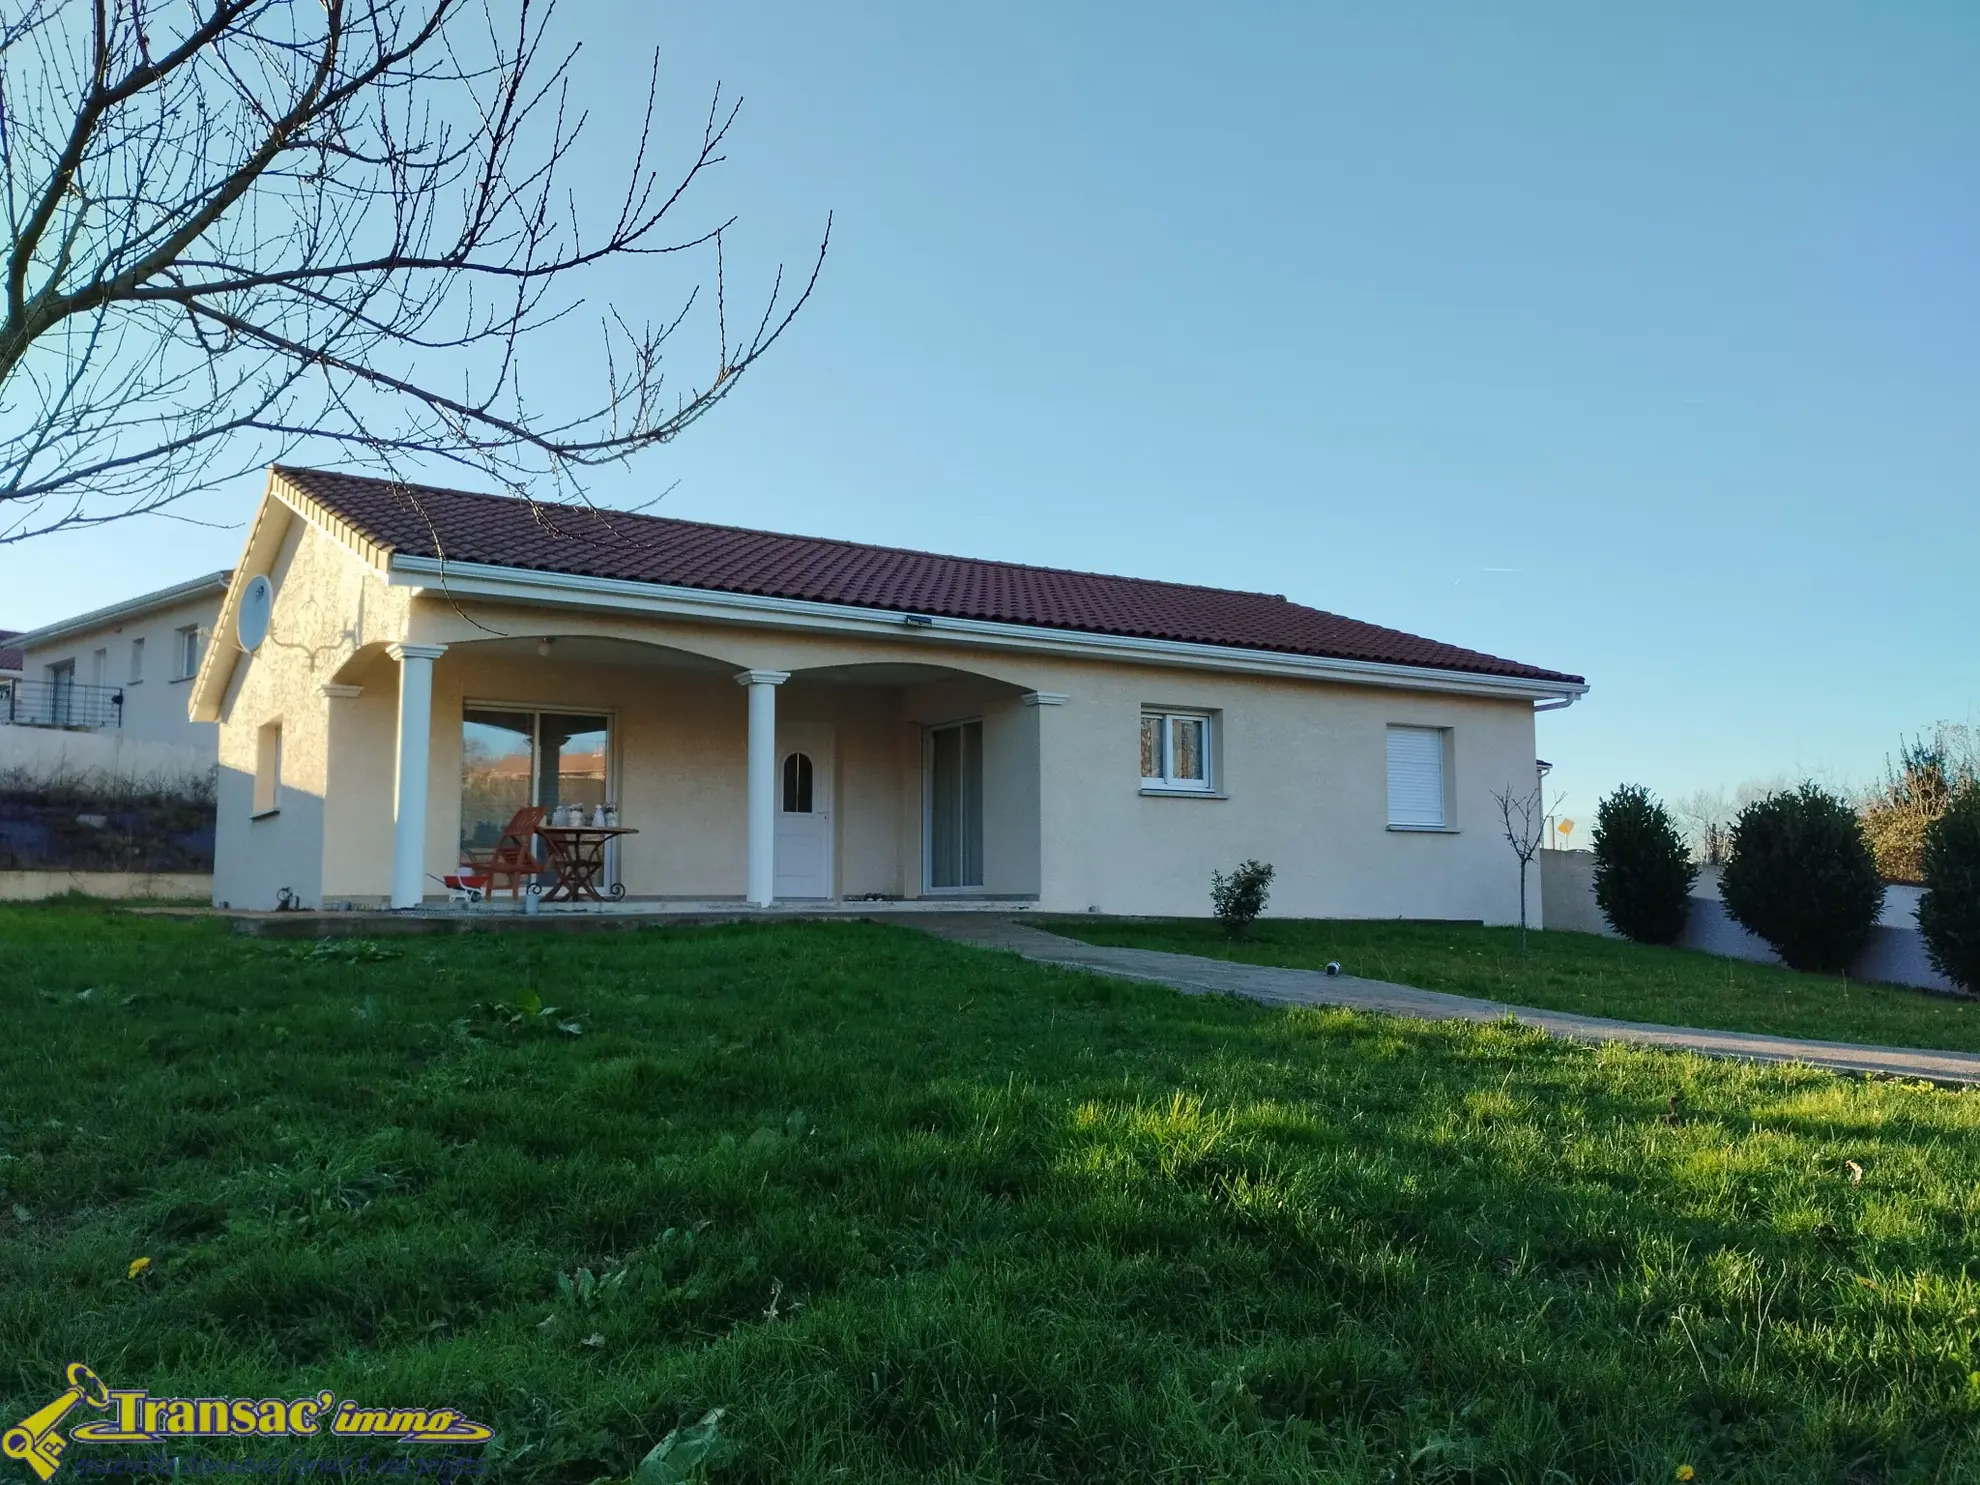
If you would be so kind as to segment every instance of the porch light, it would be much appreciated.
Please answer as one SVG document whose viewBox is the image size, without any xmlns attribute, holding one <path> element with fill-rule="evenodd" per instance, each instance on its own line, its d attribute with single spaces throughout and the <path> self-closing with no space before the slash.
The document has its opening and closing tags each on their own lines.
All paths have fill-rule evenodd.
<svg viewBox="0 0 1980 1485">
<path fill-rule="evenodd" d="M 547 657 L 551 654 L 552 641 L 549 637 L 539 638 L 536 647 L 536 653 L 541 657 Z"/>
</svg>

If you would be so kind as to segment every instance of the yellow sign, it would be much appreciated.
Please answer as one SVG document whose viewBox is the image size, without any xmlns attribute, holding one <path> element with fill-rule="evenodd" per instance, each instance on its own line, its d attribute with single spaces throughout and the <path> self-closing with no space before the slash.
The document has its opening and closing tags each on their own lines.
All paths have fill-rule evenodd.
<svg viewBox="0 0 1980 1485">
<path fill-rule="evenodd" d="M 47 1405 L 0 1435 L 0 1453 L 27 1464 L 45 1482 L 60 1468 L 62 1453 L 70 1441 L 93 1443 L 140 1443 L 189 1438 L 344 1438 L 378 1442 L 475 1443 L 492 1439 L 492 1430 L 450 1408 L 419 1409 L 366 1407 L 328 1391 L 290 1400 L 275 1398 L 155 1397 L 143 1389 L 110 1389 L 82 1362 L 67 1367 L 68 1388 Z M 76 1424 L 67 1440 L 55 1430 L 71 1411 L 84 1404 L 108 1415 Z"/>
</svg>

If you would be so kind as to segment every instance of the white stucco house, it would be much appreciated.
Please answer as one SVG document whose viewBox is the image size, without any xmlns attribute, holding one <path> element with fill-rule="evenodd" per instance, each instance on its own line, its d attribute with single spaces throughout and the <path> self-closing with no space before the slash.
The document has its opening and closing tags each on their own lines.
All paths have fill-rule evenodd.
<svg viewBox="0 0 1980 1485">
<path fill-rule="evenodd" d="M 981 561 L 275 467 L 191 693 L 191 718 L 218 729 L 219 809 L 215 901 L 234 907 L 420 905 L 471 846 L 489 844 L 517 805 L 614 804 L 625 826 L 606 874 L 633 899 L 784 901 L 872 897 L 985 899 L 1071 912 L 1203 915 L 1211 870 L 1253 857 L 1275 863 L 1274 914 L 1508 920 L 1517 915 L 1518 878 L 1491 792 L 1535 779 L 1534 713 L 1581 697 L 1584 679 L 1362 623 L 1265 595 Z"/>
<path fill-rule="evenodd" d="M 4 647 L 17 653 L 18 671 L 0 702 L 0 725 L 96 735 L 103 747 L 76 746 L 80 763 L 103 762 L 111 745 L 204 770 L 217 756 L 218 726 L 190 717 L 189 698 L 228 587 L 228 571 L 205 575 L 7 638 Z"/>
</svg>

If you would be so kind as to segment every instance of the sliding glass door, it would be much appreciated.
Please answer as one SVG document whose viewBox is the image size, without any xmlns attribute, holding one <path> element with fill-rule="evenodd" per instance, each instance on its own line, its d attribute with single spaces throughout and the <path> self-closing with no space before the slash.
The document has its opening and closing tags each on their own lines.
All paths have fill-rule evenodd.
<svg viewBox="0 0 1980 1485">
<path fill-rule="evenodd" d="M 462 759 L 463 763 L 460 832 L 462 850 L 484 851 L 493 847 L 507 823 L 519 810 L 533 803 L 535 718 L 532 714 L 469 710 L 464 713 Z"/>
<path fill-rule="evenodd" d="M 610 724 L 607 716 L 586 713 L 468 708 L 463 713 L 460 845 L 463 849 L 484 850 L 491 848 L 517 811 L 530 805 L 580 804 L 588 816 L 597 805 L 613 800 L 609 776 Z"/>
<path fill-rule="evenodd" d="M 983 809 L 982 724 L 978 720 L 929 729 L 926 735 L 925 770 L 925 827 L 926 889 L 934 891 L 980 888 L 983 884 Z"/>
</svg>

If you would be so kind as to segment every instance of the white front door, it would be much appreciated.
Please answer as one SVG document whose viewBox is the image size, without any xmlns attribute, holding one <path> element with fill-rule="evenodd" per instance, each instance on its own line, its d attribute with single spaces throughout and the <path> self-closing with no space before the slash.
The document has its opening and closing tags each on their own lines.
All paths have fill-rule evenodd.
<svg viewBox="0 0 1980 1485">
<path fill-rule="evenodd" d="M 777 802 L 773 894 L 778 898 L 823 898 L 833 896 L 833 758 L 831 729 L 817 725 L 795 724 L 778 728 Z"/>
</svg>

